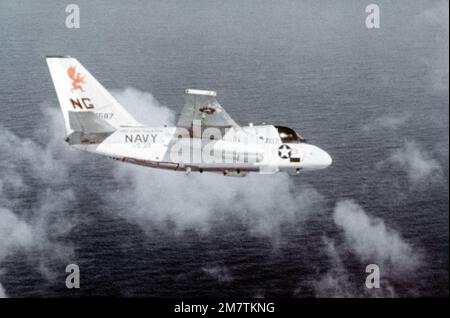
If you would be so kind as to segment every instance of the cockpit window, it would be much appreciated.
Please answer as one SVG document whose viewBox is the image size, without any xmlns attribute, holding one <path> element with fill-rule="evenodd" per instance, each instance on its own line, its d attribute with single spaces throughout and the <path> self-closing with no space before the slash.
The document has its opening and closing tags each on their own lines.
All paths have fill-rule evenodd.
<svg viewBox="0 0 450 318">
<path fill-rule="evenodd" d="M 293 129 L 287 127 L 279 126 L 274 126 L 277 128 L 279 136 L 283 144 L 284 143 L 295 143 L 306 142 L 306 140 L 302 137 L 297 134 Z"/>
</svg>

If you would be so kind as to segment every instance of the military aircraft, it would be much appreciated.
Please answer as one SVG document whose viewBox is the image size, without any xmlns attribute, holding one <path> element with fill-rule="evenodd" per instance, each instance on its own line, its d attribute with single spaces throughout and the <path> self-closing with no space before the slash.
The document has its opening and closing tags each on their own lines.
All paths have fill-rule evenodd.
<svg viewBox="0 0 450 318">
<path fill-rule="evenodd" d="M 301 171 L 322 169 L 331 165 L 332 159 L 328 153 L 316 146 L 310 144 L 292 129 L 283 126 L 265 125 L 257 125 L 239 126 L 227 113 L 217 101 L 215 91 L 192 89 L 185 89 L 186 100 L 176 127 L 146 127 L 130 114 L 76 59 L 69 56 L 48 56 L 46 59 L 64 118 L 66 131 L 65 141 L 72 147 L 85 151 L 99 154 L 116 160 L 149 167 L 190 172 L 211 172 L 220 173 L 226 176 L 244 176 L 251 172 L 270 174 L 283 171 L 296 174 Z"/>
</svg>

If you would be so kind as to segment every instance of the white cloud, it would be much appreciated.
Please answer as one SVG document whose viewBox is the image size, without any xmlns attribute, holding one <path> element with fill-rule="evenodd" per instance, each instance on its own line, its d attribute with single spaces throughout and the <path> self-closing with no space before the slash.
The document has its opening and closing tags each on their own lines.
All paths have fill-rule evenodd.
<svg viewBox="0 0 450 318">
<path fill-rule="evenodd" d="M 14 214 L 10 211 L 6 209 L 0 207 L 0 261 L 6 256 L 13 250 L 19 248 L 24 248 L 29 246 L 33 244 L 33 233 L 30 225 L 25 222 L 21 220 Z"/>
<path fill-rule="evenodd" d="M 25 250 L 29 248 L 33 245 L 34 239 L 33 231 L 29 224 L 20 219 L 10 211 L 0 207 L 0 266 L 4 258 L 19 250 Z M 4 298 L 7 297 L 6 293 L 1 283 L 0 284 L 0 298 Z"/>
<path fill-rule="evenodd" d="M 123 105 L 128 112 L 134 116 L 136 120 L 143 124 L 151 127 L 155 127 L 174 124 L 175 113 L 168 108 L 163 106 L 149 93 L 141 91 L 131 87 L 128 87 L 122 90 L 113 90 L 112 93 L 119 103 Z"/>
<path fill-rule="evenodd" d="M 411 245 L 404 241 L 400 234 L 394 230 L 387 227 L 382 219 L 369 216 L 358 204 L 351 200 L 345 200 L 337 203 L 333 215 L 333 219 L 335 223 L 343 232 L 348 247 L 360 260 L 366 263 L 374 263 L 380 266 L 388 266 L 393 268 L 397 271 L 408 271 L 415 270 L 420 264 L 421 259 L 419 254 L 416 253 Z"/>
<path fill-rule="evenodd" d="M 20 137 L 8 129 L 0 126 L 0 145 L 2 149 L 0 153 L 0 267 L 4 258 L 19 251 L 26 252 L 31 264 L 35 264 L 36 270 L 49 279 L 51 271 L 46 267 L 52 260 L 64 260 L 71 256 L 73 252 L 72 247 L 65 243 L 60 243 L 59 238 L 67 234 L 77 221 L 72 216 L 68 216 L 65 211 L 75 200 L 75 195 L 67 181 L 71 164 L 78 161 L 71 151 L 67 151 L 63 142 L 64 133 L 62 116 L 58 108 L 51 108 L 46 104 L 41 107 L 45 120 L 45 124 L 37 124 L 27 135 L 34 136 L 39 143 L 29 138 Z M 32 205 L 25 204 L 23 198 L 29 196 L 31 192 L 35 197 Z M 2 287 L 1 292 L 6 295 Z"/>
<path fill-rule="evenodd" d="M 393 152 L 389 158 L 390 162 L 400 165 L 407 173 L 412 184 L 417 184 L 428 180 L 433 177 L 438 177 L 442 173 L 442 169 L 439 163 L 429 155 L 418 147 L 415 141 L 407 141 L 402 148 Z"/>
<path fill-rule="evenodd" d="M 363 126 L 363 130 L 366 131 L 372 131 L 378 129 L 385 129 L 394 130 L 398 129 L 406 123 L 410 116 L 402 114 L 404 115 L 385 115 L 378 118 L 374 120 L 374 121 Z"/>
<path fill-rule="evenodd" d="M 442 0 L 436 2 L 430 7 L 425 10 L 419 15 L 419 19 L 429 26 L 433 26 L 434 34 L 433 53 L 424 61 L 428 68 L 428 72 L 427 77 L 429 78 L 432 88 L 437 91 L 448 92 L 449 86 L 449 6 L 448 8 L 449 2 L 446 0 Z"/>
<path fill-rule="evenodd" d="M 343 259 L 346 252 L 346 246 L 337 246 L 334 241 L 324 237 L 324 241 L 326 246 L 325 250 L 326 254 L 329 258 L 330 264 L 330 270 L 325 273 L 319 280 L 312 282 L 316 297 L 340 298 L 381 297 L 385 298 L 398 296 L 394 288 L 391 283 L 391 278 L 389 274 L 383 273 L 380 278 L 380 289 L 367 289 L 364 283 L 366 273 L 362 270 L 363 266 L 359 267 L 361 272 L 355 274 L 345 265 Z"/>
<path fill-rule="evenodd" d="M 402 284 L 413 277 L 423 263 L 422 254 L 416 250 L 401 237 L 399 233 L 392 229 L 387 227 L 382 219 L 370 216 L 356 203 L 351 200 L 345 200 L 337 203 L 333 213 L 333 219 L 336 225 L 342 232 L 344 240 L 339 245 L 333 240 L 324 237 L 325 252 L 329 259 L 330 269 L 312 284 L 317 297 L 398 297 L 399 295 L 394 286 L 396 282 Z M 380 269 L 380 289 L 368 289 L 365 285 L 366 274 L 365 267 L 369 264 L 377 264 Z M 406 291 L 402 290 L 401 295 L 417 296 L 417 291 L 413 288 Z M 345 261 L 350 252 L 357 262 L 353 261 L 346 263 Z"/>
<path fill-rule="evenodd" d="M 311 213 L 315 212 L 317 208 L 315 204 L 320 201 L 321 195 L 306 184 L 295 195 L 293 182 L 288 176 L 283 174 L 269 177 L 262 175 L 252 175 L 245 178 L 231 178 L 213 174 L 192 174 L 188 176 L 181 172 L 160 171 L 118 163 L 114 170 L 115 179 L 121 186 L 116 192 L 109 194 L 109 200 L 113 205 L 123 207 L 123 216 L 148 229 L 154 226 L 167 228 L 169 224 L 173 225 L 175 232 L 180 233 L 187 229 L 193 229 L 203 233 L 207 233 L 215 222 L 223 222 L 228 223 L 230 217 L 245 225 L 254 234 L 266 236 L 279 239 L 280 227 L 284 224 L 304 219 Z"/>
<path fill-rule="evenodd" d="M 327 272 L 318 280 L 313 283 L 317 298 L 318 297 L 334 297 L 338 298 L 349 297 L 356 297 L 357 293 L 354 286 L 352 284 L 346 268 L 342 261 L 341 257 L 334 241 L 324 237 L 323 240 L 325 244 L 325 253 L 329 258 L 331 265 L 331 269 Z"/>
</svg>

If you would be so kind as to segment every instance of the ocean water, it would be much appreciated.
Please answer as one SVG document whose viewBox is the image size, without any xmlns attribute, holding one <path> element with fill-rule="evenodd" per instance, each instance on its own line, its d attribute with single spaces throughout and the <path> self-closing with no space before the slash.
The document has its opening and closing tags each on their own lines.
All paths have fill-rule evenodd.
<svg viewBox="0 0 450 318">
<path fill-rule="evenodd" d="M 200 296 L 275 297 L 440 297 L 449 295 L 449 226 L 448 165 L 449 138 L 448 41 L 448 1 L 378 1 L 381 11 L 381 29 L 366 29 L 365 1 L 126 1 L 76 1 L 80 8 L 80 29 L 65 28 L 65 3 L 54 1 L 5 1 L 0 2 L 0 296 L 27 297 L 112 296 L 121 297 L 193 297 Z M 216 89 L 219 102 L 239 124 L 271 123 L 291 127 L 332 155 L 334 162 L 329 169 L 297 175 L 253 175 L 246 178 L 226 178 L 219 175 L 192 175 L 136 167 L 70 149 L 64 142 L 63 120 L 44 57 L 51 54 L 74 56 L 139 119 L 150 125 L 173 124 L 182 106 L 184 88 Z M 80 267 L 81 289 L 66 289 L 66 265 L 73 263 Z M 380 270 L 380 289 L 366 289 L 367 264 L 377 264 Z"/>
</svg>

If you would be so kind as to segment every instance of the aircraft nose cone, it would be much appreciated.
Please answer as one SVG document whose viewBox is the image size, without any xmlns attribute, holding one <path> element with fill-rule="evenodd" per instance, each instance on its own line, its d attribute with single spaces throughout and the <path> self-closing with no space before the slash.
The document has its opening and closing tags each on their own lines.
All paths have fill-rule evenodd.
<svg viewBox="0 0 450 318">
<path fill-rule="evenodd" d="M 315 146 L 312 146 L 311 156 L 309 164 L 312 169 L 323 169 L 329 167 L 332 163 L 332 159 L 330 155 L 327 152 L 320 148 Z"/>
<path fill-rule="evenodd" d="M 326 151 L 322 150 L 319 156 L 320 158 L 321 166 L 323 166 L 325 168 L 329 167 L 332 163 L 332 159 L 331 157 Z"/>
</svg>

